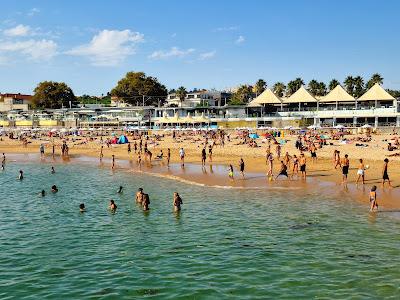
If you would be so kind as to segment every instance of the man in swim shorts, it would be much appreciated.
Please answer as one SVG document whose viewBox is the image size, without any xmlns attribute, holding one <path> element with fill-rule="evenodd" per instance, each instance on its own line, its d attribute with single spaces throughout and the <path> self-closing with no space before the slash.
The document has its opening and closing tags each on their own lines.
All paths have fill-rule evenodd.
<svg viewBox="0 0 400 300">
<path fill-rule="evenodd" d="M 301 174 L 303 179 L 306 179 L 306 156 L 305 158 L 304 153 L 301 153 L 299 161 L 300 169 Z"/>
<path fill-rule="evenodd" d="M 342 162 L 342 184 L 347 184 L 347 179 L 349 168 L 349 161 L 348 156 L 346 153 Z"/>
<path fill-rule="evenodd" d="M 287 171 L 287 166 L 282 160 L 281 162 L 280 171 L 278 175 L 275 177 L 275 181 L 279 176 L 283 175 L 281 176 L 287 176 L 285 177 L 289 178 Z"/>
<path fill-rule="evenodd" d="M 139 188 L 137 193 L 136 194 L 136 200 L 135 198 L 136 203 L 141 204 L 142 204 L 143 200 L 143 189 L 141 188 Z"/>
</svg>

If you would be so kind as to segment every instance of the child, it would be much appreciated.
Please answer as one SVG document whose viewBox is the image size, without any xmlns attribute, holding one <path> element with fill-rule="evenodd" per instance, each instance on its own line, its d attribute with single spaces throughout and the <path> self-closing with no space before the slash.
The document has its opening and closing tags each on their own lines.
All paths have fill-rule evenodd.
<svg viewBox="0 0 400 300">
<path fill-rule="evenodd" d="M 234 178 L 234 176 L 233 167 L 231 163 L 228 170 L 230 172 L 228 174 L 229 178 L 233 180 Z"/>
<path fill-rule="evenodd" d="M 370 212 L 373 212 L 375 207 L 377 211 L 378 210 L 378 206 L 376 192 L 377 187 L 375 185 L 373 186 L 372 187 L 369 195 L 370 205 Z"/>
</svg>

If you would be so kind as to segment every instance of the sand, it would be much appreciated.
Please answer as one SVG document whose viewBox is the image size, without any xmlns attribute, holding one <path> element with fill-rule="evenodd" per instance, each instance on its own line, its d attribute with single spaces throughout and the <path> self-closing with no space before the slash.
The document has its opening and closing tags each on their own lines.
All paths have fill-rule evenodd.
<svg viewBox="0 0 400 300">
<path fill-rule="evenodd" d="M 192 137 L 186 136 L 173 140 L 169 134 L 154 143 L 148 141 L 148 148 L 153 153 L 153 161 L 151 165 L 146 161 L 140 169 L 136 162 L 137 158 L 133 151 L 133 144 L 131 144 L 132 152 L 128 154 L 126 145 L 112 145 L 103 149 L 104 157 L 103 164 L 111 164 L 110 157 L 115 154 L 117 166 L 125 164 L 121 161 L 130 161 L 129 167 L 136 171 L 148 172 L 158 176 L 166 176 L 173 179 L 207 185 L 236 187 L 240 188 L 264 186 L 268 188 L 296 186 L 300 188 L 343 189 L 344 192 L 354 194 L 354 200 L 363 202 L 368 207 L 368 192 L 372 185 L 378 185 L 378 203 L 387 209 L 400 209 L 400 168 L 398 168 L 400 157 L 391 157 L 387 156 L 400 151 L 387 151 L 387 143 L 393 139 L 394 135 L 372 135 L 372 141 L 367 143 L 369 147 L 357 147 L 354 142 L 350 144 L 343 144 L 338 141 L 328 140 L 334 145 L 327 145 L 317 151 L 318 159 L 316 163 L 311 161 L 310 154 L 306 151 L 308 177 L 306 181 L 298 179 L 289 182 L 284 178 L 273 181 L 268 181 L 266 176 L 267 168 L 265 160 L 265 154 L 268 142 L 258 138 L 258 148 L 251 148 L 246 145 L 238 145 L 239 139 L 232 133 L 230 142 L 226 142 L 223 148 L 219 146 L 214 147 L 212 163 L 207 157 L 206 168 L 201 168 L 201 150 L 203 146 L 204 139 L 199 136 Z M 57 138 L 42 137 L 38 139 L 28 139 L 29 143 L 25 148 L 19 140 L 13 140 L 3 136 L 0 142 L 0 152 L 10 153 L 39 153 L 39 144 L 45 143 L 46 155 L 51 156 L 53 141 L 56 145 L 56 157 L 60 156 L 61 139 Z M 81 156 L 93 157 L 93 161 L 98 161 L 101 144 L 99 138 L 89 142 L 87 137 L 77 137 L 73 142 L 71 136 L 68 140 L 70 158 Z M 335 149 L 340 150 L 342 157 L 348 153 L 350 161 L 350 168 L 347 188 L 341 184 L 341 170 L 333 168 L 332 156 Z M 356 186 L 355 183 L 359 157 L 364 159 L 364 164 L 370 166 L 366 173 L 366 184 Z M 389 158 L 389 173 L 394 189 L 387 188 L 381 189 L 383 159 Z M 282 157 L 286 151 L 291 155 L 298 155 L 299 151 L 293 147 L 297 136 L 285 135 L 287 142 L 281 149 Z M 165 161 L 154 160 L 155 156 L 162 150 L 166 156 L 167 148 L 171 148 L 171 167 L 167 168 Z M 238 173 L 238 163 L 241 156 L 244 160 L 246 165 L 246 175 L 244 181 Z M 186 167 L 183 171 L 179 166 L 179 147 L 184 147 L 186 154 L 185 161 Z M 226 169 L 230 163 L 235 166 L 235 181 L 229 180 Z M 278 173 L 279 161 L 275 157 L 274 166 L 274 174 Z M 275 156 L 275 145 L 271 145 L 271 149 Z M 347 136 L 351 139 L 356 136 Z M 131 143 L 135 141 L 130 137 Z"/>
</svg>

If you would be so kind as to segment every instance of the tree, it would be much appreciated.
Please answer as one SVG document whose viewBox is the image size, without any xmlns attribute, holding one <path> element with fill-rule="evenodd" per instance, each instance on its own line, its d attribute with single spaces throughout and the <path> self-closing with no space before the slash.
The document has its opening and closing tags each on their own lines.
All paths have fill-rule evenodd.
<svg viewBox="0 0 400 300">
<path fill-rule="evenodd" d="M 373 85 L 377 83 L 381 85 L 383 83 L 383 79 L 385 79 L 378 73 L 376 73 L 372 75 L 370 80 L 367 83 L 367 89 L 370 89 Z"/>
<path fill-rule="evenodd" d="M 40 82 L 34 90 L 33 102 L 33 106 L 37 108 L 46 108 L 55 109 L 64 107 L 68 107 L 71 105 L 75 105 L 76 101 L 76 98 L 71 88 L 63 82 L 43 81 L 45 82 Z"/>
<path fill-rule="evenodd" d="M 185 99 L 187 94 L 187 90 L 182 86 L 180 87 L 176 90 L 176 96 L 178 97 L 180 101 L 180 105 L 182 106 L 182 104 Z"/>
<path fill-rule="evenodd" d="M 346 90 L 350 95 L 354 95 L 354 91 L 355 85 L 354 78 L 351 76 L 347 76 L 344 81 L 344 83 Z"/>
<path fill-rule="evenodd" d="M 296 79 L 289 82 L 288 83 L 287 85 L 286 96 L 290 96 L 295 93 L 298 89 L 305 84 L 302 78 L 297 78 Z"/>
<path fill-rule="evenodd" d="M 392 97 L 396 98 L 400 98 L 400 90 L 394 90 L 388 89 L 386 90 Z"/>
<path fill-rule="evenodd" d="M 316 96 L 318 95 L 319 87 L 319 82 L 316 80 L 314 79 L 310 81 L 308 85 L 308 89 L 309 91 L 312 95 Z"/>
<path fill-rule="evenodd" d="M 354 92 L 353 96 L 357 98 L 358 98 L 363 94 L 365 90 L 364 85 L 364 81 L 362 77 L 360 76 L 358 76 L 354 78 L 354 83 L 355 87 L 354 88 Z"/>
<path fill-rule="evenodd" d="M 273 90 L 274 94 L 278 96 L 279 97 L 283 97 L 284 95 L 285 89 L 286 91 L 286 85 L 285 87 L 284 83 L 280 82 L 276 82 L 273 86 Z"/>
<path fill-rule="evenodd" d="M 237 90 L 237 91 L 233 93 L 232 97 L 229 102 L 230 105 L 242 105 L 246 104 L 253 95 L 253 87 L 250 85 L 241 85 Z"/>
<path fill-rule="evenodd" d="M 326 86 L 324 82 L 319 82 L 318 84 L 318 88 L 317 95 L 320 96 L 325 96 L 327 92 Z"/>
<path fill-rule="evenodd" d="M 118 81 L 117 86 L 111 90 L 111 95 L 123 99 L 126 103 L 134 104 L 143 99 L 143 96 L 147 96 L 147 105 L 158 105 L 160 100 L 162 104 L 165 100 L 167 95 L 167 90 L 165 86 L 158 82 L 157 78 L 149 76 L 146 76 L 144 72 L 128 72 L 125 77 Z"/>
<path fill-rule="evenodd" d="M 329 91 L 331 91 L 337 86 L 340 84 L 338 80 L 334 79 L 332 79 L 329 83 L 328 88 L 329 86 Z"/>
<path fill-rule="evenodd" d="M 264 92 L 267 86 L 267 84 L 263 79 L 259 79 L 253 87 L 253 91 L 257 97 L 259 95 L 263 92 Z"/>
</svg>

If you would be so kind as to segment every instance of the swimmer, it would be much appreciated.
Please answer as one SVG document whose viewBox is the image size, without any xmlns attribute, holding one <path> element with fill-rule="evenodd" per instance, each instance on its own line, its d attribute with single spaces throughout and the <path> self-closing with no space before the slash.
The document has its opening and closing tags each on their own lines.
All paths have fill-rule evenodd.
<svg viewBox="0 0 400 300">
<path fill-rule="evenodd" d="M 173 201 L 174 211 L 177 212 L 181 210 L 181 206 L 183 203 L 183 202 L 180 196 L 176 191 L 173 196 Z"/>
<path fill-rule="evenodd" d="M 117 206 L 114 201 L 115 200 L 110 200 L 109 209 L 113 212 L 115 212 L 117 208 Z"/>
<path fill-rule="evenodd" d="M 370 205 L 370 212 L 372 212 L 376 207 L 376 210 L 378 210 L 378 206 L 377 199 L 376 191 L 377 187 L 375 185 L 373 186 L 372 187 L 369 195 Z"/>
<path fill-rule="evenodd" d="M 79 209 L 81 213 L 85 212 L 86 210 L 84 203 L 82 203 L 79 205 Z"/>
<path fill-rule="evenodd" d="M 45 197 L 46 193 L 45 190 L 42 190 L 39 194 L 39 196 L 44 197 Z"/>
<path fill-rule="evenodd" d="M 53 185 L 51 188 L 51 192 L 53 193 L 57 193 L 58 191 L 58 189 L 56 185 Z"/>
<path fill-rule="evenodd" d="M 149 195 L 145 193 L 143 193 L 143 199 L 142 203 L 143 209 L 144 211 L 148 211 L 150 209 L 149 206 L 150 202 Z"/>
<path fill-rule="evenodd" d="M 137 193 L 136 194 L 136 200 L 135 198 L 136 203 L 142 204 L 143 200 L 143 189 L 141 188 L 139 188 Z"/>
<path fill-rule="evenodd" d="M 51 168 L 51 174 L 55 174 L 55 170 L 53 166 Z"/>
<path fill-rule="evenodd" d="M 123 187 L 124 186 L 120 186 L 118 192 L 116 193 L 121 194 L 122 193 Z"/>
<path fill-rule="evenodd" d="M 20 169 L 18 179 L 21 180 L 23 180 L 24 176 L 23 175 L 23 171 L 21 170 Z"/>
</svg>

